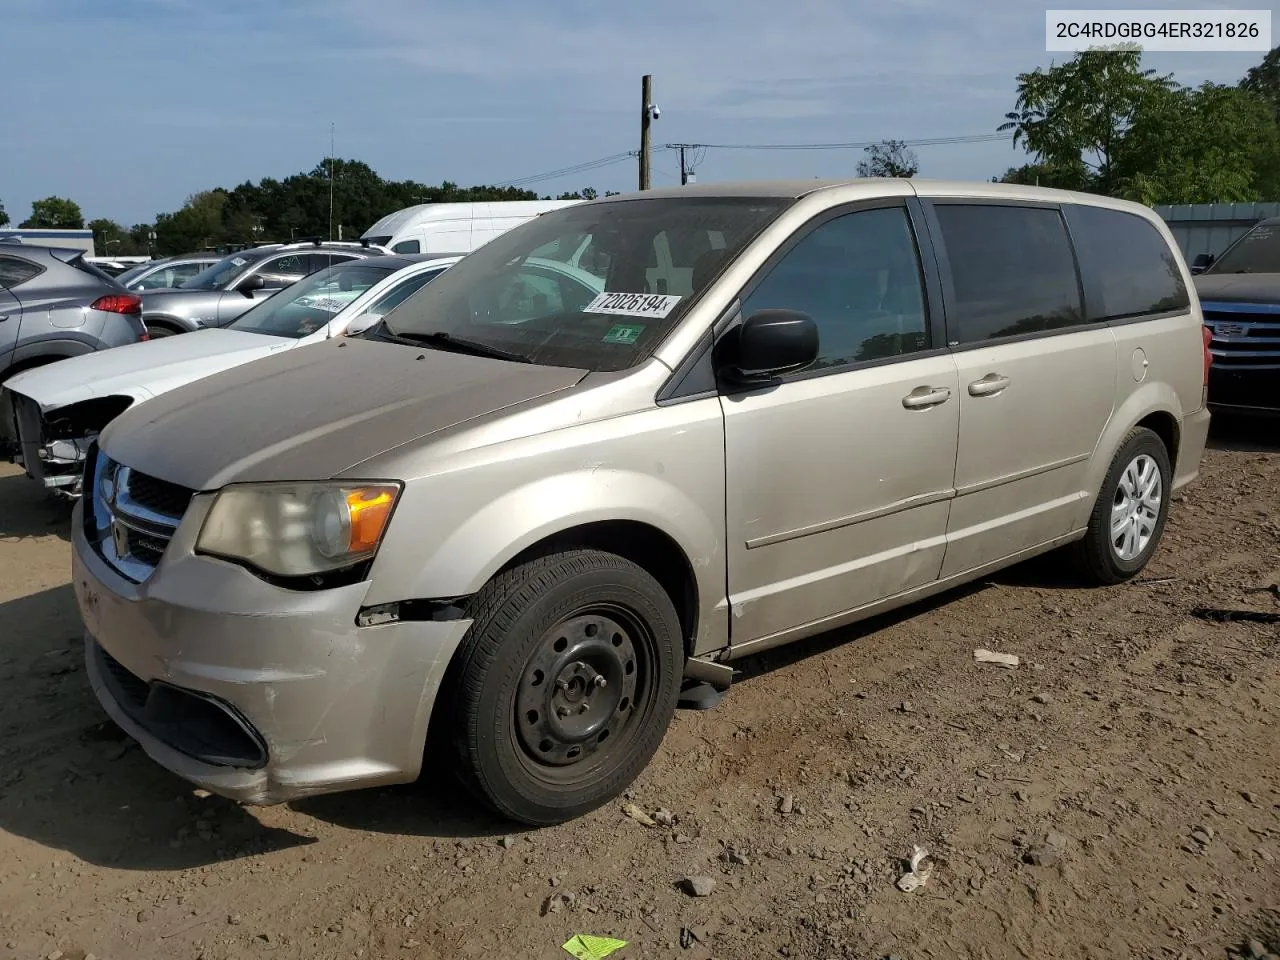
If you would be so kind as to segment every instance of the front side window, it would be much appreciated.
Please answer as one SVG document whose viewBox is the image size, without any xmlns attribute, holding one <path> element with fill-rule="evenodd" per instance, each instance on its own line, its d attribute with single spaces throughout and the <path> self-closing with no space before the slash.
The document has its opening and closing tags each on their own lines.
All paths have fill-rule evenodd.
<svg viewBox="0 0 1280 960">
<path fill-rule="evenodd" d="M 9 288 L 14 288 L 40 274 L 44 271 L 39 265 L 23 259 L 12 257 L 0 257 L 0 287 Z"/>
<path fill-rule="evenodd" d="M 335 266 L 312 274 L 294 285 L 287 291 L 268 298 L 247 311 L 230 325 L 230 329 L 266 335 L 299 339 L 319 330 L 339 312 L 391 273 L 389 268 L 355 263 Z"/>
<path fill-rule="evenodd" d="M 953 300 L 948 313 L 949 340 L 959 344 L 969 344 L 1018 335 L 1062 329 L 1082 323 L 1083 311 L 1074 257 L 1061 213 L 1057 209 L 1011 205 L 938 203 L 935 207 L 953 281 Z"/>
<path fill-rule="evenodd" d="M 181 284 L 182 289 L 218 290 L 223 288 L 248 268 L 251 260 L 240 254 L 232 254 L 207 268 Z"/>
<path fill-rule="evenodd" d="M 570 206 L 541 215 L 485 243 L 385 316 L 379 335 L 449 349 L 485 348 L 533 363 L 605 371 L 628 369 L 648 357 L 723 265 L 732 260 L 791 201 L 766 198 L 658 198 Z"/>
<path fill-rule="evenodd" d="M 1280 223 L 1263 223 L 1258 224 L 1225 251 L 1204 273 L 1209 274 L 1259 273 L 1280 273 Z"/>
<path fill-rule="evenodd" d="M 1092 279 L 1100 303 L 1089 302 L 1086 319 L 1091 322 L 1162 313 L 1189 308 L 1189 298 L 1178 261 L 1163 237 L 1151 223 L 1136 215 L 1122 211 L 1086 205 L 1073 205 L 1069 212 L 1072 233 L 1085 275 Z"/>
<path fill-rule="evenodd" d="M 915 353 L 928 348 L 926 304 L 919 258 L 911 225 L 904 207 L 858 211 L 837 217 L 813 229 L 779 260 L 742 302 L 743 317 L 768 309 L 796 310 L 811 316 L 819 330 L 819 359 L 804 372 Z"/>
<path fill-rule="evenodd" d="M 440 268 L 434 270 L 424 271 L 405 280 L 388 291 L 363 311 L 363 315 L 383 316 L 441 273 L 446 268 Z"/>
</svg>

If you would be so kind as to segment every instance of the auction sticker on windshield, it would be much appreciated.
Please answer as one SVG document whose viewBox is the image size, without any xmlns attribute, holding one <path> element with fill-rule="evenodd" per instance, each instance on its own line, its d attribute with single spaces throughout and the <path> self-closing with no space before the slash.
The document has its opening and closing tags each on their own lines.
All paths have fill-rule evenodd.
<svg viewBox="0 0 1280 960">
<path fill-rule="evenodd" d="M 632 345 L 636 343 L 644 332 L 645 326 L 641 324 L 618 324 L 611 327 L 602 339 L 606 343 L 612 343 Z"/>
<path fill-rule="evenodd" d="M 674 295 L 654 295 L 634 293 L 615 293 L 603 292 L 596 297 L 584 308 L 583 313 L 592 313 L 643 317 L 664 318 L 672 311 L 682 298 Z"/>
</svg>

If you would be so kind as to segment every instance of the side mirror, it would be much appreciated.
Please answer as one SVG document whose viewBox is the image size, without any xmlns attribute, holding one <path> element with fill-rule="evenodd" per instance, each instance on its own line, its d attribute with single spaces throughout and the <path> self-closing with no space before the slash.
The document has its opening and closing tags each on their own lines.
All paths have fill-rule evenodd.
<svg viewBox="0 0 1280 960">
<path fill-rule="evenodd" d="M 265 289 L 265 282 L 263 277 L 259 273 L 246 278 L 238 284 L 237 288 L 243 295 L 250 296 L 256 291 Z"/>
<path fill-rule="evenodd" d="M 1208 253 L 1201 253 L 1196 256 L 1193 261 L 1191 267 L 1192 273 L 1200 273 L 1212 265 L 1215 260 L 1214 254 Z"/>
<path fill-rule="evenodd" d="M 360 335 L 370 329 L 382 320 L 382 316 L 378 314 L 367 313 L 354 318 L 347 326 L 342 336 L 352 337 Z"/>
<path fill-rule="evenodd" d="M 725 372 L 734 380 L 746 384 L 767 382 L 781 375 L 801 370 L 817 360 L 819 352 L 819 337 L 816 322 L 806 314 L 794 310 L 772 309 L 760 311 L 746 318 L 737 330 L 723 357 Z"/>
</svg>

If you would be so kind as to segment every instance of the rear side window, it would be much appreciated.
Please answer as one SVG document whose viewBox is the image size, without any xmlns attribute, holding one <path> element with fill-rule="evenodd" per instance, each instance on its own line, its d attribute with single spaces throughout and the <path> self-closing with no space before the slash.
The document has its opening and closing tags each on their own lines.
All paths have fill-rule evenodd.
<svg viewBox="0 0 1280 960">
<path fill-rule="evenodd" d="M 1084 275 L 1089 279 L 1090 299 L 1087 316 L 1089 322 L 1117 319 L 1189 309 L 1188 293 L 1177 260 L 1162 236 L 1154 226 L 1143 218 L 1126 212 L 1085 205 L 1069 207 L 1068 216 Z"/>
<path fill-rule="evenodd" d="M 954 290 L 948 316 L 949 340 L 958 344 L 971 344 L 999 338 L 1063 329 L 1082 323 L 1083 311 L 1075 261 L 1062 216 L 1057 209 L 993 204 L 936 204 L 935 211 L 941 227 Z"/>
<path fill-rule="evenodd" d="M 400 254 L 416 254 L 421 252 L 419 240 L 410 240 L 402 241 L 394 245 L 392 252 Z"/>
<path fill-rule="evenodd" d="M 43 272 L 43 268 L 36 264 L 22 259 L 11 257 L 0 257 L 0 287 L 9 288 L 14 288 L 38 275 Z"/>
</svg>

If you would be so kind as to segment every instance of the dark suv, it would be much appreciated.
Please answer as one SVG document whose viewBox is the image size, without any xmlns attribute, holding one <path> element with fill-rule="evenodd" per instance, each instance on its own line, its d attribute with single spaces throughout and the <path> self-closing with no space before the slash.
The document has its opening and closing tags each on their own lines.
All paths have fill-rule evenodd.
<svg viewBox="0 0 1280 960">
<path fill-rule="evenodd" d="M 1280 414 L 1280 217 L 1262 220 L 1217 257 L 1201 254 L 1194 263 L 1199 272 L 1194 279 L 1206 325 L 1211 331 L 1210 351 L 1212 358 L 1208 392 L 1210 406 L 1221 413 Z"/>
<path fill-rule="evenodd" d="M 327 242 L 313 239 L 287 244 L 273 244 L 234 253 L 220 260 L 177 288 L 144 293 L 142 318 L 152 339 L 204 328 L 227 326 L 255 304 L 312 273 L 343 261 L 387 254 L 384 248 L 366 243 Z"/>
</svg>

